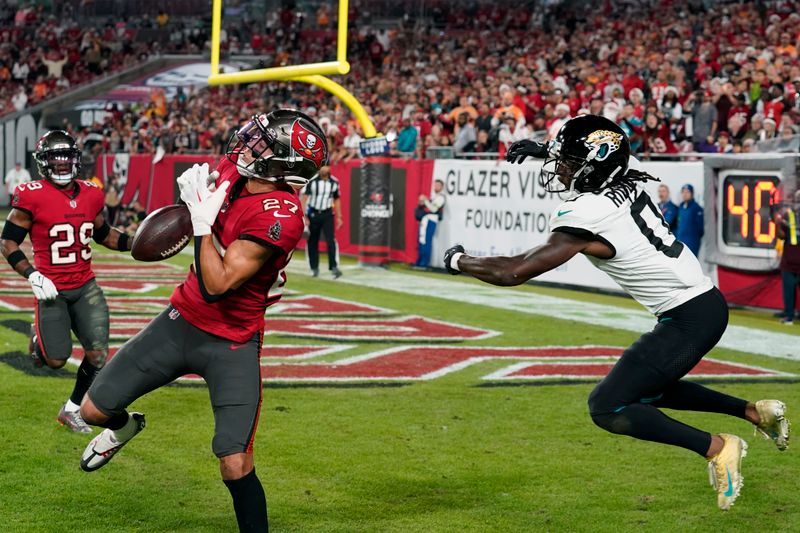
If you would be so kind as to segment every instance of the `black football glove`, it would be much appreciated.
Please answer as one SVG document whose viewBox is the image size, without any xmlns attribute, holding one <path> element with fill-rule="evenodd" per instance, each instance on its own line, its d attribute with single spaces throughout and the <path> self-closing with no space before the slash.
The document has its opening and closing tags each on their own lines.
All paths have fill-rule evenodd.
<svg viewBox="0 0 800 533">
<path fill-rule="evenodd" d="M 509 148 L 506 155 L 506 161 L 513 163 L 521 163 L 528 157 L 540 159 L 545 159 L 548 154 L 548 144 L 530 140 L 521 140 L 513 143 Z"/>
<path fill-rule="evenodd" d="M 462 245 L 458 244 L 451 247 L 447 249 L 444 255 L 444 263 L 447 270 L 450 274 L 455 275 L 460 274 L 460 271 L 455 268 L 450 264 L 452 260 L 454 255 L 458 253 L 465 254 L 465 250 Z"/>
</svg>

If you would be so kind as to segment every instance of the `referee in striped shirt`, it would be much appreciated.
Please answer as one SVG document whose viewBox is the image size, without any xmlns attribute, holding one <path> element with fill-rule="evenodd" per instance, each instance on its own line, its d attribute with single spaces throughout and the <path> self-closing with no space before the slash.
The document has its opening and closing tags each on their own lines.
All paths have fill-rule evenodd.
<svg viewBox="0 0 800 533">
<path fill-rule="evenodd" d="M 340 200 L 340 192 L 339 181 L 330 174 L 330 166 L 326 165 L 320 168 L 319 173 L 308 182 L 303 189 L 301 199 L 309 227 L 309 232 L 307 252 L 312 275 L 317 278 L 319 274 L 319 252 L 318 247 L 321 232 L 324 232 L 327 246 L 329 269 L 333 275 L 334 279 L 339 278 L 342 274 L 338 267 L 338 246 L 335 239 L 334 228 L 334 215 L 336 219 L 335 229 L 339 229 L 343 223 Z"/>
</svg>

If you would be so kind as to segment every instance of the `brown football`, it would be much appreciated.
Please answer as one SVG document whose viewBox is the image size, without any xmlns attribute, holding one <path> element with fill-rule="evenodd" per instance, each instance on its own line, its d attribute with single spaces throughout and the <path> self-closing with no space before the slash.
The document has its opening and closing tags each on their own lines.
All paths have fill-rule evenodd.
<svg viewBox="0 0 800 533">
<path fill-rule="evenodd" d="M 190 213 L 186 205 L 170 205 L 158 209 L 147 216 L 138 227 L 132 242 L 131 253 L 134 259 L 141 261 L 160 261 L 176 255 L 190 242 L 193 232 Z"/>
</svg>

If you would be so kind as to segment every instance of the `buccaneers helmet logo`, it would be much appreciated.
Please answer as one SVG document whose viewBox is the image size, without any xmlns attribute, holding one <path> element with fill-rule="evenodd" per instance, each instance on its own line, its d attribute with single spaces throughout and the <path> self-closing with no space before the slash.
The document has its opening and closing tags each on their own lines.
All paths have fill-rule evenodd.
<svg viewBox="0 0 800 533">
<path fill-rule="evenodd" d="M 303 157 L 312 161 L 319 167 L 320 167 L 325 156 L 323 146 L 323 142 L 314 134 L 310 132 L 302 126 L 298 120 L 293 123 L 291 134 L 291 145 L 292 149 Z"/>
<path fill-rule="evenodd" d="M 610 153 L 617 151 L 620 148 L 623 138 L 622 134 L 613 131 L 605 130 L 596 130 L 587 136 L 585 143 L 586 147 L 591 151 L 597 150 L 594 160 L 602 161 L 606 159 Z"/>
</svg>

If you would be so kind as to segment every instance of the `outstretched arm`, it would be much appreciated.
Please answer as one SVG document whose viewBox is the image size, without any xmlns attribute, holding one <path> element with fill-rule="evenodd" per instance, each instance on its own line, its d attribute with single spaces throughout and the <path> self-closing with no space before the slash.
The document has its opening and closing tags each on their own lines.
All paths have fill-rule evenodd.
<svg viewBox="0 0 800 533">
<path fill-rule="evenodd" d="M 547 242 L 524 253 L 511 257 L 502 256 L 480 257 L 473 257 L 463 253 L 463 247 L 458 246 L 450 249 L 445 253 L 445 265 L 451 273 L 465 272 L 485 282 L 501 286 L 512 286 L 519 285 L 559 266 L 578 254 L 596 246 L 605 247 L 602 243 L 587 240 L 577 236 L 560 232 L 553 232 Z M 596 249 L 600 254 L 604 254 L 603 249 Z"/>
</svg>

